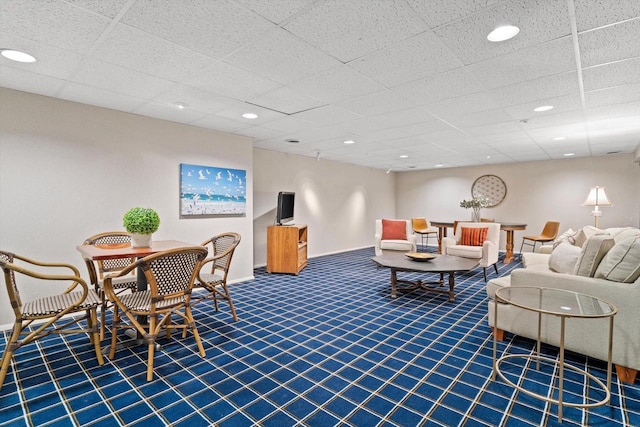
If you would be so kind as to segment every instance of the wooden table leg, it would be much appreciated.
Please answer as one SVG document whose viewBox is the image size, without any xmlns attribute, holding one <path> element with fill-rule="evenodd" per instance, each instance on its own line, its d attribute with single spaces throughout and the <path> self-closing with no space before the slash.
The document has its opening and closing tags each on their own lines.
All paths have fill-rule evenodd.
<svg viewBox="0 0 640 427">
<path fill-rule="evenodd" d="M 447 237 L 447 227 L 439 226 L 438 229 L 438 253 L 441 253 L 441 243 L 443 238 L 446 237 Z"/>
<path fill-rule="evenodd" d="M 392 298 L 396 298 L 396 293 L 397 275 L 396 270 L 395 268 L 391 268 L 391 283 L 392 289 L 391 296 Z"/>
<path fill-rule="evenodd" d="M 512 230 L 506 230 L 506 251 L 504 260 L 504 264 L 508 264 L 513 260 L 514 256 L 513 250 L 514 246 L 514 231 Z"/>
<path fill-rule="evenodd" d="M 454 287 L 454 272 L 449 272 L 449 302 L 455 302 Z"/>
</svg>

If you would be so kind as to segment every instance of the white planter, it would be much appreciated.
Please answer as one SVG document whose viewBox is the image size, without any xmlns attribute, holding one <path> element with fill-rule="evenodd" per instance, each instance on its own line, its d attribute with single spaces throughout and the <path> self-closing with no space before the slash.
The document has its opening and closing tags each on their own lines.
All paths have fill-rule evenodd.
<svg viewBox="0 0 640 427">
<path fill-rule="evenodd" d="M 152 234 L 143 234 L 131 233 L 131 241 L 132 247 L 149 247 L 151 246 L 151 242 Z"/>
</svg>

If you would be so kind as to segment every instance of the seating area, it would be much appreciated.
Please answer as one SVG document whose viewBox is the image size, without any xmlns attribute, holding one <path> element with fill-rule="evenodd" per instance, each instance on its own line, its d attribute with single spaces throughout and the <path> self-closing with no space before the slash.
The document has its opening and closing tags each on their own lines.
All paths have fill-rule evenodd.
<svg viewBox="0 0 640 427">
<path fill-rule="evenodd" d="M 596 297 L 613 304 L 618 310 L 614 321 L 612 361 L 615 365 L 618 379 L 633 384 L 640 368 L 640 319 L 638 308 L 640 301 L 640 229 L 631 227 L 602 229 L 586 226 L 576 231 L 570 229 L 558 237 L 553 244 L 542 246 L 536 253 L 524 252 L 523 257 L 523 268 L 514 269 L 511 274 L 489 281 L 486 290 L 488 297 L 488 322 L 501 339 L 506 332 L 533 339 L 537 337 L 537 322 L 535 314 L 512 305 L 501 307 L 498 326 L 494 320 L 495 291 L 505 287 L 543 287 L 571 291 Z M 564 345 L 569 350 L 601 360 L 607 360 L 607 346 L 608 322 L 604 319 L 586 320 L 577 318 L 568 325 Z M 541 335 L 542 342 L 560 347 L 560 327 L 558 319 L 552 316 L 546 316 L 542 325 Z"/>
</svg>

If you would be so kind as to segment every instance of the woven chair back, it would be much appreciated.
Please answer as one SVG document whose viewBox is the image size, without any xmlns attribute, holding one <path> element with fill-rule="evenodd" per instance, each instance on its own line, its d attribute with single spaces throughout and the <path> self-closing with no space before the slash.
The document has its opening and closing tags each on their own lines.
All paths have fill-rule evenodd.
<svg viewBox="0 0 640 427">
<path fill-rule="evenodd" d="M 205 259 L 207 252 L 206 248 L 199 247 L 185 247 L 157 253 L 144 258 L 137 262 L 138 266 L 143 269 L 147 279 L 152 301 L 158 301 L 170 298 L 177 298 L 191 293 L 192 287 L 201 263 Z"/>
<path fill-rule="evenodd" d="M 218 235 L 202 243 L 202 246 L 212 245 L 213 249 L 213 256 L 217 258 L 216 260 L 211 263 L 212 265 L 211 273 L 215 273 L 216 270 L 221 270 L 226 274 L 229 270 L 231 262 L 235 249 L 241 241 L 241 237 L 238 233 L 230 232 L 226 232 Z"/>
</svg>

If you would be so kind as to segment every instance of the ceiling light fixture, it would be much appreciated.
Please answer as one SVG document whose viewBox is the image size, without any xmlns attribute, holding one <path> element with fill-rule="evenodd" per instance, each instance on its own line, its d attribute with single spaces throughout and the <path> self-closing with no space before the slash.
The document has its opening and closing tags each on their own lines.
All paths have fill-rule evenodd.
<svg viewBox="0 0 640 427">
<path fill-rule="evenodd" d="M 564 157 L 568 157 L 575 156 L 575 153 L 567 153 L 563 154 Z"/>
<path fill-rule="evenodd" d="M 398 157 L 405 159 L 403 158 L 408 158 L 409 156 L 405 154 L 401 155 Z"/>
<path fill-rule="evenodd" d="M 353 144 L 356 142 L 353 140 L 344 140 L 343 143 L 346 144 Z"/>
<path fill-rule="evenodd" d="M 564 140 L 567 138 L 564 136 L 560 136 L 558 137 L 554 137 L 553 140 L 555 141 L 559 141 Z"/>
<path fill-rule="evenodd" d="M 254 119 L 258 118 L 258 115 L 254 113 L 246 113 L 242 114 L 242 117 L 249 119 Z"/>
<path fill-rule="evenodd" d="M 0 54 L 6 58 L 18 62 L 27 63 L 31 63 L 36 62 L 36 58 L 29 54 L 24 52 L 12 49 L 0 49 Z"/>
<path fill-rule="evenodd" d="M 536 112 L 541 112 L 548 111 L 554 108 L 555 107 L 548 105 L 544 105 L 546 106 L 541 106 L 534 109 L 533 111 Z"/>
<path fill-rule="evenodd" d="M 492 42 L 499 42 L 508 40 L 514 37 L 518 34 L 520 30 L 518 27 L 511 25 L 503 25 L 505 26 L 500 26 L 496 28 L 487 35 L 487 39 Z"/>
<path fill-rule="evenodd" d="M 300 141 L 296 139 L 286 139 L 285 141 L 289 143 L 297 144 L 301 142 Z"/>
<path fill-rule="evenodd" d="M 173 104 L 177 109 L 182 110 L 184 110 L 186 108 L 186 104 L 185 104 L 181 102 L 176 102 Z"/>
<path fill-rule="evenodd" d="M 436 164 L 435 166 L 436 168 L 440 168 L 444 166 L 443 164 Z"/>
<path fill-rule="evenodd" d="M 392 171 L 392 167 L 389 167 L 386 172 L 386 174 L 388 174 Z"/>
</svg>

